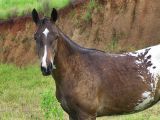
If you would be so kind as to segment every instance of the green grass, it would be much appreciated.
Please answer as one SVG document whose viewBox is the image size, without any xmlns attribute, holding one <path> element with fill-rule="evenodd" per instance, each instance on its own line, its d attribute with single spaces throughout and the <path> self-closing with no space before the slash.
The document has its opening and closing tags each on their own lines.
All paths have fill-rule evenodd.
<svg viewBox="0 0 160 120">
<path fill-rule="evenodd" d="M 8 19 L 13 17 L 22 16 L 28 14 L 30 14 L 33 8 L 35 8 L 39 11 L 47 15 L 51 12 L 52 11 L 50 11 L 53 7 L 58 9 L 62 8 L 68 4 L 69 4 L 69 0 L 0 0 L 0 19 Z"/>
<path fill-rule="evenodd" d="M 91 21 L 92 17 L 92 13 L 93 9 L 97 6 L 97 4 L 95 0 L 90 0 L 89 4 L 88 4 L 86 13 L 83 19 L 87 22 Z"/>
<path fill-rule="evenodd" d="M 63 112 L 60 106 L 55 97 L 55 88 L 54 81 L 52 77 L 46 77 L 42 76 L 40 71 L 39 66 L 35 65 L 22 68 L 18 68 L 12 65 L 2 64 L 0 64 L 0 120 L 18 120 L 16 119 L 25 120 L 40 120 L 49 119 L 62 120 L 63 116 Z M 48 116 L 45 115 L 48 114 Z M 48 108 L 51 107 L 53 108 Z"/>
<path fill-rule="evenodd" d="M 64 116 L 63 117 L 63 112 L 58 103 L 57 102 L 56 98 L 53 96 L 53 91 L 51 90 L 47 90 L 49 91 L 44 92 L 42 96 L 42 98 L 41 107 L 44 112 L 44 116 L 46 119 L 50 119 L 63 120 Z"/>
<path fill-rule="evenodd" d="M 19 68 L 13 65 L 1 64 L 0 65 L 0 120 L 52 120 L 63 120 L 64 117 L 62 108 L 60 106 L 55 97 L 55 85 L 54 81 L 52 77 L 45 77 L 41 75 L 40 69 L 38 65 L 31 65 L 23 68 Z M 128 115 L 112 116 L 107 117 L 97 118 L 97 120 L 160 120 L 160 105 L 158 102 L 158 104 L 144 111 L 137 113 Z"/>
</svg>

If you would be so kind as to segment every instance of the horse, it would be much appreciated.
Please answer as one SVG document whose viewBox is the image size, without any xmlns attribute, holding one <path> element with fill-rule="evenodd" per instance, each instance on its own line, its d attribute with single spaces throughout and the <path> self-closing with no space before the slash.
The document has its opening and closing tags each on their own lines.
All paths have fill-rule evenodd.
<svg viewBox="0 0 160 120">
<path fill-rule="evenodd" d="M 58 18 L 58 14 L 57 9 L 53 8 L 50 19 L 49 17 L 40 18 L 36 9 L 33 9 L 32 14 L 32 18 L 36 25 L 36 31 L 34 35 L 34 38 L 36 42 L 37 53 L 41 61 L 41 71 L 44 76 L 52 75 L 55 81 L 56 89 L 56 97 L 64 111 L 68 113 L 70 120 L 96 120 L 96 117 L 111 115 L 125 114 L 129 114 L 141 111 L 146 109 L 150 107 L 156 103 L 160 100 L 160 82 L 159 78 L 160 74 L 160 45 L 156 45 L 132 52 L 128 52 L 119 54 L 115 54 L 107 53 L 103 51 L 94 49 L 85 48 L 72 41 L 67 35 L 66 36 L 56 24 Z"/>
</svg>

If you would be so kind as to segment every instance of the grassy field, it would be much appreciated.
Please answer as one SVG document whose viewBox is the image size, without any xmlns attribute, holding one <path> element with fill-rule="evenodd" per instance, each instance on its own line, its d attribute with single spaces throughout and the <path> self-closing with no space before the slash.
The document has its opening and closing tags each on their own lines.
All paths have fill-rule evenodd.
<svg viewBox="0 0 160 120">
<path fill-rule="evenodd" d="M 55 97 L 55 88 L 54 81 L 52 77 L 43 77 L 40 72 L 39 68 L 40 67 L 36 65 L 23 68 L 18 68 L 12 65 L 0 64 L 0 120 L 41 120 L 55 118 L 55 120 L 62 119 L 63 119 L 63 112 L 58 103 Z"/>
<path fill-rule="evenodd" d="M 14 65 L 0 64 L 0 120 L 42 120 L 46 119 L 51 120 L 49 119 L 56 120 L 63 120 L 64 118 L 63 111 L 60 106 L 55 97 L 55 85 L 54 81 L 52 77 L 46 77 L 42 76 L 38 65 L 29 66 L 22 68 L 18 68 Z M 139 113 L 129 115 L 115 116 L 105 117 L 99 118 L 96 120 L 160 120 L 160 104 L 157 104 L 151 108 Z M 65 120 L 67 119 L 65 116 Z"/>
<path fill-rule="evenodd" d="M 47 13 L 47 14 L 51 12 L 49 10 L 54 7 L 58 9 L 61 8 L 62 8 L 68 4 L 69 2 L 69 0 L 0 0 L 0 19 L 7 19 L 13 17 L 20 16 L 28 14 L 30 14 L 33 8 L 35 8 L 42 12 L 43 13 Z"/>
</svg>

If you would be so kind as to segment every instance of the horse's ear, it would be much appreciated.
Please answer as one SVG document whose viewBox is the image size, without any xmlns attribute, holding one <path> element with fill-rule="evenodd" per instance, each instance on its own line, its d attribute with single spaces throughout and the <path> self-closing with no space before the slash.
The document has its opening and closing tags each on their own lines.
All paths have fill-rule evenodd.
<svg viewBox="0 0 160 120">
<path fill-rule="evenodd" d="M 51 16 L 51 20 L 52 22 L 56 22 L 57 18 L 58 18 L 58 14 L 56 9 L 54 7 L 52 10 Z"/>
<path fill-rule="evenodd" d="M 39 19 L 39 17 L 37 12 L 35 8 L 34 8 L 32 12 L 32 18 L 36 25 L 37 23 L 38 25 Z"/>
</svg>

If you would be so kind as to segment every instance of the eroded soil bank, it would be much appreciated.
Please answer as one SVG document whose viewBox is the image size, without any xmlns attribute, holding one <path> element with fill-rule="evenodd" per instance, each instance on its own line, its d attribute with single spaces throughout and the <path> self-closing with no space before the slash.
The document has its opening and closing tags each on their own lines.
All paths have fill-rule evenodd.
<svg viewBox="0 0 160 120">
<path fill-rule="evenodd" d="M 160 43 L 160 0 L 154 0 L 150 1 L 146 0 L 100 0 L 93 2 L 86 1 L 85 3 L 74 6 L 67 7 L 63 10 L 59 11 L 59 19 L 57 23 L 58 25 L 69 37 L 82 46 L 95 48 L 103 50 L 110 52 L 121 52 L 130 51 L 153 45 Z M 0 21 L 0 61 L 6 63 L 14 63 L 18 65 L 24 65 L 37 62 L 37 59 L 35 49 L 35 42 L 32 38 L 36 28 L 32 21 L 31 16 L 27 16 L 6 21 Z"/>
</svg>

